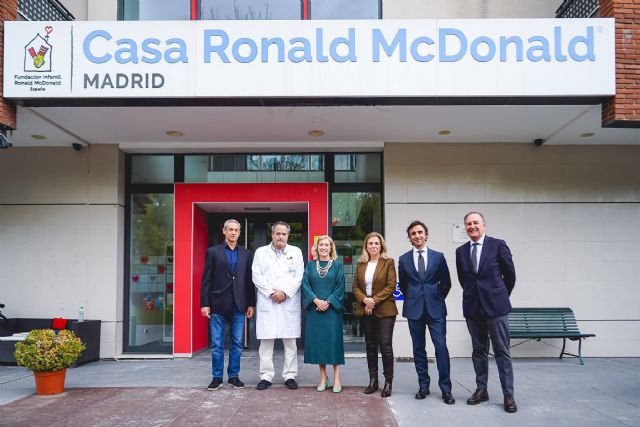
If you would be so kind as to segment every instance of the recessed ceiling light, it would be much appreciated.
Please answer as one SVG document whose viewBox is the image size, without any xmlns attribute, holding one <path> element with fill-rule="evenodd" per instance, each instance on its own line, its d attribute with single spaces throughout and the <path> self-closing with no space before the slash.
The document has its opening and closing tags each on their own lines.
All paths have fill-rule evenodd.
<svg viewBox="0 0 640 427">
<path fill-rule="evenodd" d="M 314 117 L 310 120 L 314 123 L 320 123 L 322 121 L 321 118 L 317 117 Z"/>
<path fill-rule="evenodd" d="M 586 132 L 588 133 L 584 133 L 580 135 L 580 136 L 584 138 L 588 138 L 594 136 L 594 133 L 592 132 Z"/>
<path fill-rule="evenodd" d="M 320 137 L 325 135 L 325 132 L 321 130 L 310 130 L 308 133 L 309 136 L 316 137 Z"/>
<path fill-rule="evenodd" d="M 43 135 L 37 134 L 33 134 L 31 135 L 32 139 L 37 140 L 46 140 L 46 137 Z"/>
<path fill-rule="evenodd" d="M 449 130 L 442 130 L 437 133 L 440 135 L 445 136 L 451 134 L 451 131 Z"/>
<path fill-rule="evenodd" d="M 166 135 L 173 137 L 179 137 L 183 136 L 183 133 L 181 131 L 175 130 L 168 130 L 167 132 L 166 130 Z"/>
</svg>

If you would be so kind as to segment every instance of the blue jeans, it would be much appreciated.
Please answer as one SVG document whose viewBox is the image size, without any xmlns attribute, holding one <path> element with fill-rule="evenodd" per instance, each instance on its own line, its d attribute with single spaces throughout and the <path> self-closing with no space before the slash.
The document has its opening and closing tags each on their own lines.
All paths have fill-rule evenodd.
<svg viewBox="0 0 640 427">
<path fill-rule="evenodd" d="M 224 315 L 212 313 L 209 321 L 210 325 L 212 344 L 211 352 L 212 358 L 212 377 L 223 379 L 224 363 L 224 342 L 227 319 Z M 229 378 L 238 377 L 240 369 L 240 362 L 243 346 L 243 340 L 245 313 L 234 310 L 230 324 L 230 329 L 231 347 L 229 351 L 229 360 L 227 372 Z"/>
</svg>

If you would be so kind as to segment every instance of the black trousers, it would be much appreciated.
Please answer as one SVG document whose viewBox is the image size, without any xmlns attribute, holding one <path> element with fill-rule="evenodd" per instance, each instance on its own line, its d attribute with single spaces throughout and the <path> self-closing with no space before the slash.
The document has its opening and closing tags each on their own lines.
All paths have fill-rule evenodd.
<svg viewBox="0 0 640 427">
<path fill-rule="evenodd" d="M 361 317 L 361 326 L 364 333 L 368 367 L 370 378 L 378 379 L 378 348 L 382 356 L 383 372 L 385 379 L 389 380 L 393 379 L 394 371 L 394 359 L 392 343 L 394 326 L 396 318 L 395 316 L 379 318 L 374 315 L 370 315 Z"/>
</svg>

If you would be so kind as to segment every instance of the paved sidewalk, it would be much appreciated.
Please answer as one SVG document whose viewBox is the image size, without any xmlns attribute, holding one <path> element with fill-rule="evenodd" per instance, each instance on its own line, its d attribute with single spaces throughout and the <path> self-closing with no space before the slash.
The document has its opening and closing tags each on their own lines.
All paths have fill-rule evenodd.
<svg viewBox="0 0 640 427">
<path fill-rule="evenodd" d="M 281 378 L 275 378 L 273 388 L 260 392 L 254 389 L 258 379 L 258 358 L 255 353 L 243 355 L 241 377 L 248 387 L 238 390 L 225 387 L 218 391 L 207 392 L 205 388 L 210 380 L 210 358 L 205 352 L 191 359 L 131 361 L 102 361 L 67 370 L 67 392 L 60 396 L 41 397 L 33 395 L 34 387 L 32 375 L 23 368 L 0 366 L 0 426 L 31 425 L 193 425 L 201 424 L 278 426 L 286 423 L 290 425 L 367 426 L 414 426 L 433 425 L 474 427 L 491 426 L 543 427 L 570 426 L 640 426 L 640 359 L 626 358 L 615 359 L 609 358 L 587 359 L 583 367 L 574 359 L 514 359 L 516 398 L 519 408 L 517 414 L 506 414 L 502 408 L 502 398 L 495 363 L 490 364 L 490 401 L 476 406 L 466 406 L 466 400 L 475 388 L 471 359 L 452 359 L 453 394 L 458 401 L 452 407 L 444 404 L 437 389 L 437 375 L 434 364 L 429 364 L 430 371 L 436 378 L 432 379 L 431 395 L 421 402 L 414 399 L 417 383 L 413 364 L 397 362 L 392 398 L 382 399 L 377 395 L 366 396 L 360 393 L 368 378 L 365 358 L 349 358 L 342 370 L 344 390 L 341 394 L 314 391 L 318 375 L 317 366 L 301 364 L 298 379 L 302 389 L 292 391 L 284 388 Z M 282 358 L 276 358 L 276 369 L 282 369 Z"/>
</svg>

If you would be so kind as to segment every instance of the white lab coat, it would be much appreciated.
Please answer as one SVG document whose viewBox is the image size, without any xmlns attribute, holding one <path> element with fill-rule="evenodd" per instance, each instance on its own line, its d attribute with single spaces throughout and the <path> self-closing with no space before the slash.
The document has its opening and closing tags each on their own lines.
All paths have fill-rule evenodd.
<svg viewBox="0 0 640 427">
<path fill-rule="evenodd" d="M 258 339 L 297 338 L 301 337 L 301 286 L 304 270 L 304 263 L 301 250 L 294 246 L 286 245 L 283 253 L 280 257 L 276 256 L 271 244 L 258 248 L 255 252 L 252 267 L 252 279 L 257 289 L 256 308 L 256 334 Z M 287 297 L 284 302 L 278 304 L 269 297 L 277 288 L 283 291 Z"/>
</svg>

